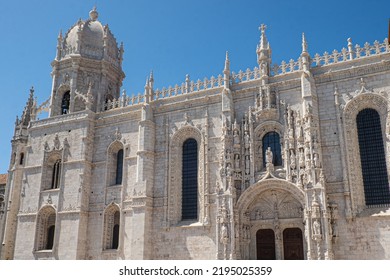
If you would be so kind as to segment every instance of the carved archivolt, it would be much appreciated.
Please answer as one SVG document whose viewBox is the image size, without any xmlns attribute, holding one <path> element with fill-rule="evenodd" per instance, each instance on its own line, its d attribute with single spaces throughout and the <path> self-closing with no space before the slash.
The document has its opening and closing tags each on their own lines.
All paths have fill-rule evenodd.
<svg viewBox="0 0 390 280">
<path fill-rule="evenodd" d="M 203 221 L 205 213 L 204 205 L 205 195 L 204 185 L 205 174 L 204 176 L 205 168 L 205 157 L 204 138 L 200 130 L 196 127 L 187 124 L 175 132 L 170 141 L 169 154 L 169 169 L 170 179 L 168 189 L 168 217 L 170 225 L 174 225 L 181 221 L 182 190 L 182 150 L 183 144 L 187 139 L 192 138 L 196 140 L 198 145 L 198 221 Z"/>
<path fill-rule="evenodd" d="M 46 249 L 46 244 L 48 236 L 48 231 L 49 227 L 54 226 L 55 226 L 56 222 L 56 209 L 51 205 L 47 205 L 42 207 L 39 211 L 37 215 L 36 222 L 36 228 L 35 249 L 37 251 Z"/>
<path fill-rule="evenodd" d="M 120 226 L 120 209 L 119 205 L 115 203 L 112 203 L 108 205 L 104 211 L 104 219 L 103 240 L 103 248 L 104 250 L 109 249 L 113 249 L 112 246 L 113 240 L 114 238 L 113 233 L 113 229 L 116 224 Z"/>
<path fill-rule="evenodd" d="M 358 137 L 357 130 L 356 117 L 361 110 L 368 108 L 376 110 L 379 114 L 380 118 L 385 150 L 389 149 L 390 145 L 387 140 L 386 133 L 389 129 L 386 124 L 390 124 L 390 119 L 388 115 L 388 102 L 386 98 L 376 93 L 370 92 L 361 93 L 349 100 L 348 100 L 346 105 L 340 107 L 344 109 L 343 114 L 344 126 L 345 144 L 347 155 L 347 169 L 352 201 L 352 209 L 354 214 L 358 213 L 365 208 L 365 201 L 363 180 L 362 176 Z M 386 159 L 388 174 L 390 164 L 388 155 Z"/>
<path fill-rule="evenodd" d="M 237 203 L 238 214 L 239 212 L 243 219 L 243 215 L 253 206 L 253 211 L 257 211 L 254 203 L 257 205 L 257 201 L 265 200 L 267 202 L 258 204 L 259 209 L 264 211 L 265 218 L 274 214 L 275 201 L 277 203 L 277 207 L 281 210 L 281 214 L 286 218 L 292 215 L 292 213 L 288 213 L 289 209 L 304 206 L 304 195 L 303 191 L 291 183 L 284 181 L 286 180 L 272 179 L 268 179 L 253 185 L 246 190 L 240 197 Z"/>
</svg>

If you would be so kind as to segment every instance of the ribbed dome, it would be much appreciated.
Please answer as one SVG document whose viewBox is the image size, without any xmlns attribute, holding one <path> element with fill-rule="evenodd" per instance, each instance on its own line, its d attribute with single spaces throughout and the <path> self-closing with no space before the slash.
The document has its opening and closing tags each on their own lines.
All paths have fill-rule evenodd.
<svg viewBox="0 0 390 280">
<path fill-rule="evenodd" d="M 84 21 L 80 19 L 65 35 L 62 50 L 63 48 L 62 58 L 70 54 L 79 54 L 82 56 L 99 60 L 104 58 L 104 48 L 106 48 L 106 52 L 111 58 L 118 59 L 118 51 L 119 51 L 116 40 L 112 35 L 107 26 L 103 26 L 98 20 L 98 14 L 95 8 L 89 12 L 90 18 Z"/>
</svg>

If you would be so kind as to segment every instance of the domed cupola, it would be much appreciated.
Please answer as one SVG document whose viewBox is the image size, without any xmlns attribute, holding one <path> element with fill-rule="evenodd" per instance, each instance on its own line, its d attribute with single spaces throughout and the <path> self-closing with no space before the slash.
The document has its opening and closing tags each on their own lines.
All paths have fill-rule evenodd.
<svg viewBox="0 0 390 280">
<path fill-rule="evenodd" d="M 98 13 L 95 7 L 89 12 L 89 18 L 85 20 L 79 20 L 66 32 L 64 36 L 60 33 L 57 40 L 57 50 L 56 57 L 52 64 L 53 69 L 52 74 L 53 82 L 49 116 L 54 116 L 73 113 L 85 110 L 91 110 L 95 112 L 99 112 L 104 109 L 104 103 L 108 100 L 113 100 L 119 98 L 121 85 L 125 75 L 122 70 L 123 52 L 123 43 L 119 47 L 115 38 L 107 25 L 103 26 L 98 19 Z"/>
<path fill-rule="evenodd" d="M 80 20 L 70 28 L 63 38 L 63 40 L 59 38 L 59 42 L 57 60 L 60 60 L 68 57 L 72 55 L 80 55 L 83 57 L 100 60 L 105 59 L 118 66 L 121 64 L 123 51 L 118 46 L 116 40 L 110 31 L 107 25 L 103 26 L 99 20 L 98 22 L 98 13 L 95 7 L 89 13 L 89 19 L 85 20 Z"/>
</svg>

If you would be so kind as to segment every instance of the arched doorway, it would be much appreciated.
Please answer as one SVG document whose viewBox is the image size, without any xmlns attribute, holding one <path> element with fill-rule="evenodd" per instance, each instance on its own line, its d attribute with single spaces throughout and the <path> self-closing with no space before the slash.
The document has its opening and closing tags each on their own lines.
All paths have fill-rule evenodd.
<svg viewBox="0 0 390 280">
<path fill-rule="evenodd" d="M 303 243 L 303 238 L 301 229 L 297 228 L 288 228 L 283 231 L 283 239 L 284 259 L 287 260 L 303 260 L 304 258 Z"/>
<path fill-rule="evenodd" d="M 257 231 L 256 236 L 256 244 L 257 256 L 257 260 L 276 260 L 275 245 L 275 235 L 273 230 L 271 229 L 261 229 Z"/>
</svg>

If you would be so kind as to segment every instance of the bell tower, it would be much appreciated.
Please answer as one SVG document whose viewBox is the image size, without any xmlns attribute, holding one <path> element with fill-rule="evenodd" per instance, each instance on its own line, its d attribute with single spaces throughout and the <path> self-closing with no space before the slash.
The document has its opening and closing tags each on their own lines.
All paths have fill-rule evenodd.
<svg viewBox="0 0 390 280">
<path fill-rule="evenodd" d="M 85 20 L 78 20 L 64 35 L 60 32 L 57 39 L 57 47 L 56 56 L 52 64 L 52 90 L 50 104 L 49 117 L 81 111 L 87 109 L 97 112 L 104 110 L 104 103 L 109 100 L 111 101 L 118 98 L 120 94 L 120 88 L 125 75 L 122 69 L 123 54 L 124 52 L 122 43 L 118 46 L 115 38 L 107 25 L 102 25 L 98 19 L 98 13 L 95 7 L 89 12 L 89 18 Z"/>
</svg>

